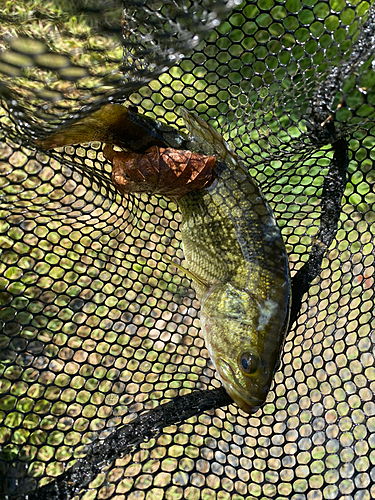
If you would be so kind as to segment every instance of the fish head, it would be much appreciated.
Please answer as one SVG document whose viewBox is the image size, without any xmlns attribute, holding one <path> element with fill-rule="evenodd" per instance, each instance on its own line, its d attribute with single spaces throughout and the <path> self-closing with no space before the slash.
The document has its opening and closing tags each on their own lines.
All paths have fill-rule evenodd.
<svg viewBox="0 0 375 500">
<path fill-rule="evenodd" d="M 201 325 L 207 348 L 220 378 L 226 391 L 242 410 L 250 414 L 255 412 L 264 404 L 272 382 L 274 373 L 278 366 L 281 346 L 282 346 L 289 318 L 289 299 L 288 292 L 281 303 L 281 308 L 275 297 L 254 296 L 249 290 L 240 290 L 228 282 L 211 288 L 206 293 L 202 300 L 201 317 Z"/>
</svg>

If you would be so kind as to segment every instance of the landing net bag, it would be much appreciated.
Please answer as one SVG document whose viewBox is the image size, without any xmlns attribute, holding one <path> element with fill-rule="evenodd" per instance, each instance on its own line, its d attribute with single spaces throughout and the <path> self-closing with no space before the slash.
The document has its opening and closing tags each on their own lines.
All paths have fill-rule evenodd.
<svg viewBox="0 0 375 500">
<path fill-rule="evenodd" d="M 375 14 L 370 2 L 357 0 L 217 1 L 71 1 L 33 0 L 29 2 L 2 2 L 0 20 L 0 499 L 233 500 L 367 500 L 375 497 L 374 238 L 375 74 L 373 68 L 375 40 Z M 182 129 L 179 105 L 199 115 L 219 131 L 249 169 L 273 209 L 287 247 L 293 283 L 293 320 L 266 405 L 249 417 L 229 400 L 217 377 L 200 332 L 198 303 L 190 279 L 163 259 L 166 254 L 183 265 L 177 205 L 164 197 L 144 195 L 119 196 L 111 182 L 111 166 L 103 155 L 103 144 L 97 141 L 43 152 L 34 142 L 112 102 L 128 105 L 153 118 Z"/>
</svg>

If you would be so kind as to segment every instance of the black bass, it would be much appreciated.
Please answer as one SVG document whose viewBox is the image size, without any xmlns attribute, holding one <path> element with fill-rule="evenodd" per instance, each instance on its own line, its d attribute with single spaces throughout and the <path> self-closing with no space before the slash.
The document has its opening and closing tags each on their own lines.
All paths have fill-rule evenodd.
<svg viewBox="0 0 375 500">
<path fill-rule="evenodd" d="M 85 141 L 98 140 L 126 148 L 132 152 L 116 152 L 106 146 L 105 155 L 113 164 L 113 182 L 120 192 L 141 192 L 158 193 L 176 200 L 182 213 L 181 231 L 183 248 L 188 267 L 184 272 L 194 280 L 194 287 L 201 306 L 201 326 L 206 346 L 225 389 L 243 411 L 254 414 L 265 402 L 279 359 L 289 322 L 291 293 L 288 261 L 283 239 L 271 210 L 255 182 L 237 157 L 217 131 L 200 118 L 182 110 L 185 125 L 189 132 L 187 136 L 170 127 L 151 120 L 118 105 L 108 105 L 92 115 L 93 128 L 89 118 L 74 125 L 74 131 L 68 128 L 40 142 L 45 149 Z"/>
</svg>

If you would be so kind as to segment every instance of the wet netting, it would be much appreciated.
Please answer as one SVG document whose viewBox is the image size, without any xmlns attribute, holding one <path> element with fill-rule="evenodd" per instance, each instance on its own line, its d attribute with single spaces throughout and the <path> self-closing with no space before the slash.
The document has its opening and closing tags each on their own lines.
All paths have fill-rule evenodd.
<svg viewBox="0 0 375 500">
<path fill-rule="evenodd" d="M 375 14 L 369 2 L 356 0 L 175 1 L 70 1 L 34 0 L 27 2 L 2 2 L 0 13 L 0 128 L 1 133 L 0 190 L 0 499 L 230 500 L 375 499 L 374 238 L 375 74 L 373 68 L 375 44 Z M 273 210 L 287 247 L 293 287 L 292 322 L 266 404 L 253 415 L 246 414 L 225 394 L 206 349 L 199 325 L 200 306 L 189 279 L 164 256 L 184 265 L 179 229 L 180 215 L 176 203 L 166 198 L 144 194 L 119 195 L 111 182 L 111 165 L 103 155 L 104 143 L 94 142 L 43 151 L 36 141 L 113 101 L 181 129 L 180 105 L 197 114 L 217 128 L 257 180 Z"/>
</svg>

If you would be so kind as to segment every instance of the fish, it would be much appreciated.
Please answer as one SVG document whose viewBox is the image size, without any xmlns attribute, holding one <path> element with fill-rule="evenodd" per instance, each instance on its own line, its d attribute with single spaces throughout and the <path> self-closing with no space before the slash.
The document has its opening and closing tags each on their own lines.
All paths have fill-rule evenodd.
<svg viewBox="0 0 375 500">
<path fill-rule="evenodd" d="M 272 211 L 256 182 L 249 174 L 244 164 L 215 129 L 201 118 L 181 108 L 182 117 L 188 133 L 186 134 L 164 124 L 158 125 L 156 121 L 147 121 L 139 138 L 123 136 L 122 131 L 114 133 L 110 120 L 104 120 L 102 139 L 111 128 L 109 143 L 126 148 L 127 152 L 115 152 L 111 146 L 106 155 L 114 165 L 113 183 L 121 193 L 136 192 L 159 193 L 175 200 L 181 212 L 180 226 L 182 245 L 187 266 L 176 265 L 190 278 L 201 306 L 200 320 L 203 337 L 211 360 L 226 391 L 237 405 L 247 414 L 253 414 L 265 403 L 280 361 L 281 352 L 289 326 L 291 299 L 291 286 L 288 259 L 283 238 Z M 205 173 L 204 184 L 191 184 L 186 188 L 189 175 L 183 176 L 180 187 L 178 179 L 166 177 L 159 185 L 155 185 L 155 169 L 162 170 L 160 163 L 169 147 L 181 158 L 189 158 L 189 152 L 197 155 L 196 162 Z M 142 122 L 142 116 L 133 117 L 127 110 L 124 118 Z M 62 144 L 56 137 L 49 142 L 43 145 Z M 173 160 L 167 169 L 179 170 Z M 95 140 L 98 140 L 98 121 L 96 116 Z M 143 145 L 135 151 L 135 143 Z M 115 135 L 122 138 L 111 142 Z M 143 161 L 147 168 L 139 168 Z M 180 160 L 187 165 L 189 160 Z"/>
</svg>

